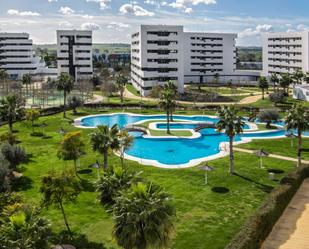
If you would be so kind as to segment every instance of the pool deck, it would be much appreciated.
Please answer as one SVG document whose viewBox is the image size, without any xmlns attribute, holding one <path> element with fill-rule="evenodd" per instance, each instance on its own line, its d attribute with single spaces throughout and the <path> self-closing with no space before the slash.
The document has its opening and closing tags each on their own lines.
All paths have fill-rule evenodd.
<svg viewBox="0 0 309 249">
<path fill-rule="evenodd" d="M 262 249 L 309 249 L 309 233 L 308 235 L 309 227 L 309 179 L 305 179 L 303 183 L 282 215 L 274 227 L 272 231 L 268 237 L 263 244 Z"/>
</svg>

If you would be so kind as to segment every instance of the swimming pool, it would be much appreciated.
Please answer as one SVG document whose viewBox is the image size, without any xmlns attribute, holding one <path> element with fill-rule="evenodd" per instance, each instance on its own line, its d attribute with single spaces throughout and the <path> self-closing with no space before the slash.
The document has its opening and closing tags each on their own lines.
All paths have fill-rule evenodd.
<svg viewBox="0 0 309 249">
<path fill-rule="evenodd" d="M 126 158 L 137 161 L 142 164 L 168 168 L 181 168 L 195 166 L 203 161 L 227 155 L 227 151 L 222 150 L 222 145 L 228 141 L 228 137 L 223 133 L 219 133 L 213 128 L 207 128 L 200 131 L 198 137 L 194 136 L 190 138 L 176 137 L 153 137 L 149 135 L 143 135 L 137 132 L 131 133 L 135 137 L 133 145 L 126 153 Z M 157 129 L 166 129 L 166 115 L 141 115 L 125 113 L 116 113 L 114 114 L 98 115 L 85 117 L 75 120 L 75 124 L 79 127 L 84 128 L 93 128 L 99 125 L 107 125 L 111 126 L 117 123 L 120 128 L 124 128 L 126 125 L 140 123 L 153 120 L 159 122 L 155 124 Z M 187 129 L 194 130 L 199 122 L 215 123 L 218 122 L 218 118 L 211 116 L 190 116 L 176 115 L 172 118 L 179 123 L 171 123 L 171 129 Z M 282 129 L 277 130 L 254 132 L 252 131 L 244 133 L 235 137 L 234 142 L 239 143 L 249 142 L 252 139 L 268 139 L 284 137 L 287 132 Z M 245 129 L 252 129 L 252 124 L 246 123 Z"/>
</svg>

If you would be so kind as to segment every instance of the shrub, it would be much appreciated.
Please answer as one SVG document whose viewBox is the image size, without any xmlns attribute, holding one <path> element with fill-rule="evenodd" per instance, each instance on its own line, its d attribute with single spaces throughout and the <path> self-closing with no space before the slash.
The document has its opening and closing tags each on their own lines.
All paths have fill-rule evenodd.
<svg viewBox="0 0 309 249">
<path fill-rule="evenodd" d="M 4 157 L 2 153 L 0 153 L 0 193 L 5 192 L 10 190 L 11 181 L 9 176 L 11 172 L 9 168 L 9 163 Z"/>
<path fill-rule="evenodd" d="M 305 166 L 299 168 L 292 172 L 281 180 L 280 185 L 269 194 L 260 207 L 256 213 L 256 214 L 249 218 L 245 225 L 243 226 L 241 230 L 233 239 L 230 243 L 225 249 L 259 249 L 262 243 L 267 237 L 271 231 L 273 227 L 278 220 L 293 197 L 302 183 L 304 179 L 309 177 L 309 166 Z"/>
<path fill-rule="evenodd" d="M 258 115 L 258 119 L 262 122 L 266 122 L 266 128 L 270 128 L 270 126 L 271 122 L 275 122 L 279 120 L 279 115 L 278 111 L 274 110 L 262 110 Z"/>
<path fill-rule="evenodd" d="M 113 204 L 115 200 L 115 198 L 119 196 L 119 192 L 122 190 L 128 189 L 131 185 L 133 183 L 138 181 L 138 177 L 137 174 L 128 172 L 127 170 L 122 168 L 118 166 L 113 166 L 115 167 L 110 167 L 110 169 L 104 172 L 103 176 L 98 180 L 97 185 L 97 191 L 101 194 L 99 194 L 98 198 L 102 204 L 106 205 Z"/>
<path fill-rule="evenodd" d="M 275 91 L 275 92 L 270 94 L 269 97 L 269 98 L 271 102 L 275 103 L 275 107 L 278 103 L 281 103 L 285 101 L 286 97 L 286 96 L 285 92 L 281 91 Z"/>
<path fill-rule="evenodd" d="M 8 132 L 4 132 L 6 133 L 0 135 L 0 142 L 3 143 L 3 142 L 6 143 L 6 142 L 12 145 L 16 143 L 17 141 L 17 136 L 12 133 Z"/>
<path fill-rule="evenodd" d="M 9 163 L 12 170 L 15 170 L 16 168 L 19 164 L 27 162 L 27 155 L 24 149 L 21 147 L 9 144 L 10 143 L 6 143 L 2 146 L 1 151 L 4 157 Z"/>
<path fill-rule="evenodd" d="M 77 114 L 77 108 L 82 106 L 84 103 L 83 99 L 80 97 L 76 96 L 72 96 L 68 98 L 68 102 L 71 109 L 72 108 L 74 114 Z"/>
</svg>

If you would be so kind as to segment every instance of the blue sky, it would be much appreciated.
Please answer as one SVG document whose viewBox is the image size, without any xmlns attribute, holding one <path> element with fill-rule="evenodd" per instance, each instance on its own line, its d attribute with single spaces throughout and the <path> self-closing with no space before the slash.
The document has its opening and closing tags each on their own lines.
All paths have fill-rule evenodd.
<svg viewBox="0 0 309 249">
<path fill-rule="evenodd" d="M 13 32 L 29 32 L 35 43 L 55 43 L 55 29 L 94 29 L 94 42 L 109 43 L 119 42 L 130 43 L 130 35 L 139 24 L 163 24 L 184 25 L 187 31 L 234 32 L 239 34 L 238 45 L 260 45 L 260 32 L 287 31 L 299 31 L 309 29 L 309 5 L 308 0 L 137 0 L 133 1 L 125 0 L 0 0 L 0 31 Z"/>
</svg>

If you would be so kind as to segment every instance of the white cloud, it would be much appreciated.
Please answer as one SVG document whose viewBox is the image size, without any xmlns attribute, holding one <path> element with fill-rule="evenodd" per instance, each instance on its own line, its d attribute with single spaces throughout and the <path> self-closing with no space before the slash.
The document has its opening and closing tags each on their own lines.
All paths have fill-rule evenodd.
<svg viewBox="0 0 309 249">
<path fill-rule="evenodd" d="M 187 5 L 191 5 L 206 4 L 206 5 L 215 4 L 217 3 L 216 0 L 176 0 L 176 1 L 169 4 L 170 7 L 178 9 L 184 9 L 188 8 Z"/>
<path fill-rule="evenodd" d="M 87 22 L 89 23 L 84 23 L 81 25 L 81 29 L 84 30 L 91 30 L 93 31 L 101 29 L 101 26 L 95 23 L 91 23 Z"/>
<path fill-rule="evenodd" d="M 21 11 L 14 9 L 9 9 L 7 12 L 8 15 L 23 16 L 41 16 L 41 14 L 37 12 L 27 11 Z"/>
<path fill-rule="evenodd" d="M 137 5 L 133 4 L 125 4 L 121 6 L 119 10 L 121 14 L 130 14 L 136 16 L 147 16 L 151 17 L 156 15 L 154 14 L 156 13 L 148 11 L 145 9 Z"/>
<path fill-rule="evenodd" d="M 74 25 L 71 23 L 67 21 L 63 21 L 65 22 L 60 22 L 59 25 L 60 27 L 73 28 Z"/>
<path fill-rule="evenodd" d="M 82 15 L 82 18 L 87 19 L 93 19 L 94 17 L 94 16 L 86 14 L 87 15 Z"/>
<path fill-rule="evenodd" d="M 130 25 L 128 24 L 123 23 L 119 22 L 113 22 L 115 21 L 111 22 L 110 23 L 107 27 L 107 28 L 112 29 L 114 29 L 118 31 L 124 31 L 125 29 L 130 27 Z"/>
<path fill-rule="evenodd" d="M 58 0 L 48 0 L 49 3 L 54 2 L 58 2 Z"/>
<path fill-rule="evenodd" d="M 193 13 L 193 9 L 189 7 L 190 8 L 187 8 L 183 11 L 188 14 Z"/>
<path fill-rule="evenodd" d="M 64 15 L 70 15 L 74 13 L 75 13 L 75 11 L 69 7 L 60 7 L 59 12 Z"/>
<path fill-rule="evenodd" d="M 244 38 L 254 36 L 261 36 L 259 35 L 263 32 L 272 32 L 273 30 L 273 26 L 268 24 L 263 24 L 265 25 L 258 25 L 254 28 L 248 28 L 239 33 L 239 38 Z"/>
<path fill-rule="evenodd" d="M 85 0 L 88 2 L 92 2 L 99 3 L 101 9 L 105 9 L 108 8 L 108 4 L 112 1 L 110 0 Z"/>
</svg>

